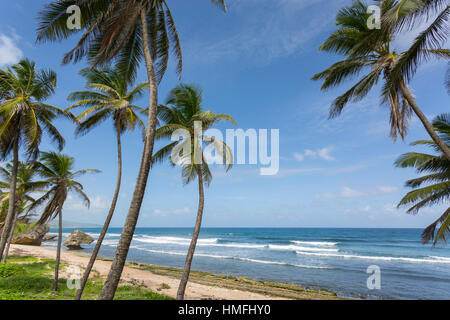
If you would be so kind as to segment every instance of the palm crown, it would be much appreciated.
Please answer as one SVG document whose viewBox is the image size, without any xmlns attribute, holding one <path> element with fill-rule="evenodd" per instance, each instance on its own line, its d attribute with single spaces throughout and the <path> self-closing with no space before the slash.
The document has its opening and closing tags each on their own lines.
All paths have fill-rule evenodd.
<svg viewBox="0 0 450 320">
<path fill-rule="evenodd" d="M 404 196 L 400 202 L 399 206 L 413 205 L 406 211 L 414 214 L 424 207 L 440 203 L 444 203 L 450 196 L 450 161 L 441 154 L 437 155 L 414 152 L 404 154 L 397 159 L 395 163 L 397 167 L 410 167 L 415 168 L 418 173 L 426 173 L 425 175 L 407 181 L 406 186 L 415 189 Z M 434 239 L 434 246 L 439 240 L 446 241 L 446 236 L 450 231 L 450 207 L 436 221 L 426 228 L 422 234 L 422 238 L 425 244 Z M 432 123 L 445 143 L 450 145 L 450 114 L 445 114 L 437 117 Z M 413 143 L 412 145 L 427 145 L 433 148 L 436 152 L 441 152 L 433 140 L 421 140 Z M 440 226 L 436 234 L 435 229 Z"/>
<path fill-rule="evenodd" d="M 53 94 L 56 86 L 56 75 L 54 71 L 50 70 L 37 70 L 34 62 L 25 59 L 5 70 L 0 70 L 0 91 L 3 95 L 4 99 L 0 102 L 0 117 L 2 121 L 0 125 L 0 133 L 1 153 L 4 158 L 9 154 L 13 147 L 14 143 L 22 143 L 26 148 L 28 155 L 34 159 L 39 155 L 39 144 L 44 130 L 55 141 L 61 150 L 64 145 L 64 139 L 51 122 L 58 116 L 62 116 L 72 119 L 72 115 L 68 112 L 43 102 Z"/>
<path fill-rule="evenodd" d="M 41 223 L 45 223 L 57 216 L 62 209 L 69 192 L 73 192 L 82 198 L 86 205 L 89 206 L 90 202 L 88 196 L 84 193 L 82 184 L 75 179 L 82 175 L 90 172 L 94 173 L 100 171 L 93 169 L 86 169 L 75 171 L 73 171 L 74 163 L 74 158 L 66 155 L 53 152 L 43 152 L 40 159 L 39 169 L 39 173 L 45 180 L 49 186 L 49 190 L 41 197 L 34 202 L 30 207 L 30 211 L 47 202 L 45 207 L 38 222 Z"/>
<path fill-rule="evenodd" d="M 201 173 L 204 182 L 209 184 L 212 178 L 208 164 L 203 154 L 201 146 L 202 142 L 209 144 L 222 156 L 224 167 L 228 170 L 231 168 L 233 160 L 231 151 L 225 143 L 219 139 L 202 134 L 198 135 L 196 132 L 197 126 L 201 126 L 203 131 L 210 128 L 219 121 L 228 121 L 235 124 L 234 120 L 231 116 L 224 114 L 216 114 L 211 111 L 203 111 L 201 106 L 202 102 L 202 91 L 198 88 L 185 84 L 181 84 L 170 92 L 166 102 L 171 107 L 165 106 L 158 106 L 158 115 L 160 119 L 164 124 L 156 130 L 156 138 L 170 138 L 173 133 L 177 130 L 182 130 L 189 134 L 190 139 L 186 138 L 182 140 L 173 142 L 162 148 L 153 155 L 153 162 L 159 162 L 168 158 L 173 165 L 177 164 L 181 165 L 183 181 L 186 185 Z M 170 154 L 181 155 L 179 163 L 175 163 Z M 183 154 L 183 150 L 190 150 L 189 154 Z"/>
<path fill-rule="evenodd" d="M 422 23 L 428 21 L 431 17 L 435 18 L 427 28 L 420 32 L 409 49 L 400 56 L 392 72 L 390 80 L 393 86 L 404 76 L 408 81 L 415 73 L 420 62 L 425 61 L 436 55 L 445 58 L 450 58 L 449 50 L 441 50 L 440 48 L 446 41 L 449 35 L 447 21 L 450 16 L 450 6 L 447 0 L 401 0 L 395 2 L 391 8 L 385 12 L 382 23 L 382 27 L 390 29 L 397 33 L 403 31 L 408 31 Z"/>
<path fill-rule="evenodd" d="M 16 216 L 26 211 L 26 210 L 35 200 L 32 196 L 34 192 L 44 192 L 47 185 L 47 181 L 36 180 L 36 176 L 38 175 L 38 163 L 29 164 L 21 162 L 19 162 L 18 167 L 16 193 L 16 211 L 17 209 Z M 0 167 L 0 176 L 2 177 L 2 181 L 0 181 L 0 188 L 4 190 L 0 196 L 1 209 L 3 220 L 5 217 L 10 197 L 9 184 L 12 174 L 12 163 L 7 163 L 4 167 Z M 27 217 L 28 213 L 21 217 L 23 218 Z"/>
<path fill-rule="evenodd" d="M 83 134 L 92 129 L 98 124 L 111 117 L 113 118 L 115 131 L 120 135 L 126 130 L 132 130 L 137 126 L 141 128 L 144 133 L 146 127 L 138 114 L 144 113 L 147 110 L 132 103 L 143 94 L 144 89 L 148 86 L 148 83 L 140 83 L 129 91 L 127 79 L 117 70 L 107 67 L 100 69 L 84 69 L 79 73 L 86 78 L 87 82 L 86 87 L 93 90 L 77 91 L 69 95 L 68 100 L 77 101 L 66 110 L 82 107 L 88 108 L 74 119 L 79 123 L 76 130 L 77 134 Z"/>
<path fill-rule="evenodd" d="M 367 11 L 367 5 L 360 1 L 355 1 L 351 6 L 341 9 L 337 15 L 336 20 L 337 30 L 320 46 L 320 50 L 345 55 L 345 59 L 334 64 L 324 71 L 313 76 L 312 80 L 323 80 L 321 89 L 326 90 L 334 87 L 358 75 L 365 70 L 369 72 L 364 76 L 346 92 L 335 99 L 332 103 L 330 111 L 330 117 L 337 117 L 349 102 L 356 102 L 364 98 L 383 76 L 385 81 L 382 91 L 382 102 L 388 104 L 390 108 L 390 120 L 391 130 L 390 134 L 394 139 L 399 135 L 403 139 L 407 132 L 409 119 L 411 115 L 411 105 L 403 91 L 399 89 L 399 82 L 405 85 L 403 77 L 397 81 L 393 81 L 392 74 L 399 60 L 404 58 L 405 53 L 398 53 L 391 47 L 395 34 L 392 27 L 371 30 L 367 25 L 370 15 Z M 432 48 L 422 46 L 418 49 L 419 53 L 440 57 L 450 54 L 448 50 Z M 391 0 L 382 1 L 382 15 L 396 7 L 395 1 Z"/>
</svg>

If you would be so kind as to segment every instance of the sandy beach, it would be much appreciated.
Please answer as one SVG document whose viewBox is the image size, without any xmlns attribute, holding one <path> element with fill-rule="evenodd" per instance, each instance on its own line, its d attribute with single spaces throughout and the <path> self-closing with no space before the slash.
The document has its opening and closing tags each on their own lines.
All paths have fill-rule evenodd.
<svg viewBox="0 0 450 320">
<path fill-rule="evenodd" d="M 192 281 L 189 281 L 186 292 L 186 299 L 191 300 L 211 299 L 218 300 L 251 300 L 296 299 L 339 299 L 335 294 L 326 291 L 306 290 L 298 286 L 274 283 L 264 283 L 246 279 L 237 278 L 233 280 L 224 279 L 223 277 L 205 273 L 196 273 L 202 275 L 199 278 L 194 271 L 192 275 Z M 175 298 L 179 281 L 176 277 L 176 269 L 170 268 L 141 265 L 128 263 L 122 274 L 121 280 L 123 284 L 139 286 L 143 286 L 152 291 Z M 20 245 L 11 245 L 11 254 L 15 255 L 54 259 L 55 257 L 55 248 Z M 90 256 L 80 252 L 63 250 L 61 258 L 63 262 L 71 266 L 77 266 L 83 269 L 87 264 Z M 95 272 L 90 274 L 102 277 L 106 277 L 110 268 L 111 262 L 103 259 L 96 261 L 94 267 Z M 237 282 L 234 286 L 241 288 L 248 288 L 248 291 L 244 290 L 234 289 L 232 283 Z M 257 292 L 267 292 L 270 294 L 262 294 Z M 62 277 L 64 277 L 64 270 L 62 270 Z M 173 276 L 162 274 L 161 273 L 171 274 Z"/>
</svg>

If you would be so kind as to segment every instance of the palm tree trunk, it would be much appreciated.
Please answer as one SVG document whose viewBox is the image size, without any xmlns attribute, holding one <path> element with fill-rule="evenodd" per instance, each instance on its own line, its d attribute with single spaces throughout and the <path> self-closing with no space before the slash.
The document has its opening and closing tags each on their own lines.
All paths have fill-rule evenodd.
<svg viewBox="0 0 450 320">
<path fill-rule="evenodd" d="M 20 205 L 16 204 L 14 215 L 14 219 L 12 225 L 12 229 L 11 227 L 10 233 L 7 244 L 4 256 L 4 264 L 6 264 L 9 253 L 10 246 L 13 238 L 19 212 L 19 206 Z"/>
<path fill-rule="evenodd" d="M 13 163 L 11 179 L 10 184 L 10 196 L 7 217 L 6 215 L 5 221 L 0 240 L 0 261 L 2 260 L 3 254 L 9 234 L 13 220 L 14 216 L 14 211 L 16 196 L 16 189 L 18 166 L 18 156 L 19 158 L 18 151 L 19 148 L 18 143 L 18 137 L 17 134 L 14 140 L 13 151 Z"/>
<path fill-rule="evenodd" d="M 450 149 L 442 140 L 437 134 L 434 129 L 432 125 L 425 116 L 420 109 L 416 103 L 415 100 L 407 87 L 403 81 L 401 81 L 400 86 L 403 95 L 411 106 L 413 110 L 420 120 L 428 133 L 432 139 L 438 146 L 441 150 L 446 158 L 450 161 Z"/>
<path fill-rule="evenodd" d="M 177 300 L 183 300 L 190 272 L 192 262 L 198 238 L 201 226 L 202 219 L 204 206 L 204 196 L 203 179 L 202 174 L 200 169 L 197 169 L 198 180 L 199 188 L 199 198 L 198 211 L 195 225 L 191 241 L 186 258 L 184 270 L 181 278 L 177 294 Z"/>
<path fill-rule="evenodd" d="M 58 218 L 58 230 L 58 238 L 57 251 L 55 267 L 55 271 L 53 287 L 52 291 L 54 294 L 57 290 L 59 277 L 59 269 L 61 252 L 62 234 L 62 211 L 63 210 L 59 209 Z"/>
<path fill-rule="evenodd" d="M 116 251 L 114 260 L 113 260 L 110 271 L 106 280 L 99 298 L 101 300 L 113 300 L 123 269 L 136 226 L 147 183 L 153 151 L 155 133 L 157 118 L 157 85 L 153 65 L 153 61 L 150 53 L 149 36 L 145 9 L 141 9 L 142 38 L 143 42 L 143 48 L 150 90 L 148 118 L 144 145 L 144 149 L 137 180 L 131 203 Z"/>
<path fill-rule="evenodd" d="M 80 300 L 85 286 L 101 246 L 103 240 L 106 234 L 115 210 L 116 205 L 120 189 L 122 172 L 122 162 L 121 139 L 119 130 L 117 130 L 117 146 L 118 164 L 117 181 L 115 190 L 113 198 L 109 212 L 104 224 L 103 228 L 97 240 L 96 245 L 93 251 L 88 264 L 85 270 L 83 277 L 81 281 L 80 286 L 76 293 L 75 300 Z"/>
</svg>

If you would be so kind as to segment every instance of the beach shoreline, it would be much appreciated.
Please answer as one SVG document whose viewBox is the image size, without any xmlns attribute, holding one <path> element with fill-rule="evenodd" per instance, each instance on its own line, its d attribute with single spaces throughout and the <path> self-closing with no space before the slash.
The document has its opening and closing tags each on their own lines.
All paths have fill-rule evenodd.
<svg viewBox="0 0 450 320">
<path fill-rule="evenodd" d="M 312 300 L 327 300 L 344 299 L 329 291 L 305 289 L 297 285 L 266 281 L 258 281 L 242 277 L 233 277 L 197 271 L 192 271 L 186 292 L 185 300 L 201 300 L 205 299 L 220 300 L 270 300 L 289 299 Z M 152 291 L 171 297 L 176 297 L 176 292 L 181 274 L 181 269 L 131 262 L 127 262 L 121 277 L 122 284 L 145 287 Z M 11 245 L 10 254 L 24 256 L 33 256 L 39 258 L 55 259 L 56 253 L 56 248 L 39 246 Z M 70 266 L 75 266 L 84 269 L 88 262 L 90 256 L 87 252 L 62 250 L 61 255 L 61 260 Z M 109 272 L 111 259 L 99 258 L 95 263 L 91 275 L 105 278 Z"/>
</svg>

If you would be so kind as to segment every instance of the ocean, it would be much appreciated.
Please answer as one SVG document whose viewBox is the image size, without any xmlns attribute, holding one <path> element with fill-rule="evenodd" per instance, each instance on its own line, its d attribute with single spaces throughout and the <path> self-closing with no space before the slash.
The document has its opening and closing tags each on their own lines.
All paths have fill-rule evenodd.
<svg viewBox="0 0 450 320">
<path fill-rule="evenodd" d="M 333 228 L 203 228 L 197 246 L 192 268 L 194 270 L 234 276 L 243 276 L 257 280 L 266 280 L 296 284 L 313 289 L 324 289 L 334 292 L 343 297 L 367 299 L 450 299 L 450 247 L 433 248 L 429 245 L 422 245 L 420 241 L 421 229 L 355 229 Z M 128 260 L 141 263 L 182 268 L 192 232 L 192 228 L 137 228 L 128 255 Z M 101 257 L 113 258 L 120 235 L 121 228 L 110 228 L 100 252 Z M 371 266 L 379 267 L 381 289 L 368 289 L 367 280 L 372 274 L 366 271 Z M 101 228 L 79 228 L 97 238 Z M 84 246 L 86 252 L 91 251 L 96 242 Z M 65 239 L 74 229 L 68 228 L 63 230 Z M 56 242 L 44 242 L 44 246 L 56 246 Z"/>
</svg>

